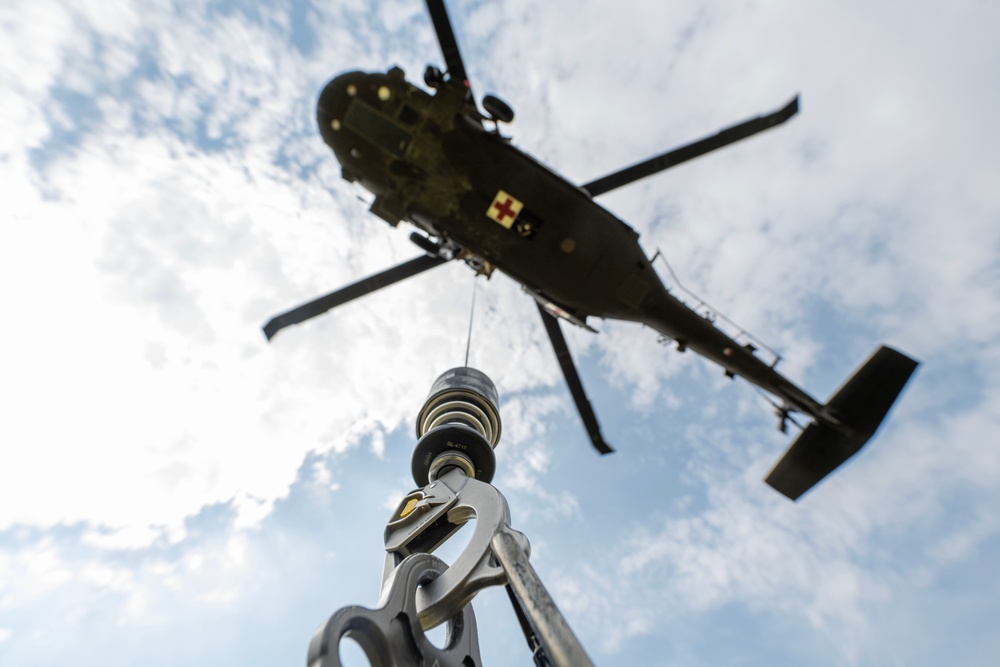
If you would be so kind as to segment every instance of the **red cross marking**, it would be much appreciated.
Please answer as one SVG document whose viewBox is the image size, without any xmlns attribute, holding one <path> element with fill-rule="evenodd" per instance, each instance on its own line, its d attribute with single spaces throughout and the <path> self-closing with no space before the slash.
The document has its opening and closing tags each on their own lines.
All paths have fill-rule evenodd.
<svg viewBox="0 0 1000 667">
<path fill-rule="evenodd" d="M 494 207 L 497 212 L 497 220 L 502 222 L 505 217 L 511 217 L 512 219 L 516 216 L 512 206 L 515 201 L 509 197 L 503 203 L 495 202 Z"/>
</svg>

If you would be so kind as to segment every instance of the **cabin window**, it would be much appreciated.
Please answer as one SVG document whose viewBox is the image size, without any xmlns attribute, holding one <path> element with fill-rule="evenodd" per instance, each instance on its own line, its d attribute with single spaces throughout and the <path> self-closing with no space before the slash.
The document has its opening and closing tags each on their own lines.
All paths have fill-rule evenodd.
<svg viewBox="0 0 1000 667">
<path fill-rule="evenodd" d="M 542 218 L 529 209 L 525 208 L 520 213 L 516 225 L 516 231 L 522 236 L 528 238 L 534 238 L 539 229 L 541 228 L 544 222 Z"/>
<path fill-rule="evenodd" d="M 367 104 L 358 99 L 353 99 L 350 104 L 344 118 L 344 125 L 349 129 L 380 147 L 402 158 L 412 139 L 411 135 Z"/>
</svg>

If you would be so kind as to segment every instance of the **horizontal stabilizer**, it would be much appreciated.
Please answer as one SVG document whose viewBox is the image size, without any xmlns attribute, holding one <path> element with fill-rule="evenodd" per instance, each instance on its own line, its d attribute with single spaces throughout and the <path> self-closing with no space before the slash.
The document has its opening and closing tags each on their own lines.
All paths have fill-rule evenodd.
<svg viewBox="0 0 1000 667">
<path fill-rule="evenodd" d="M 836 421 L 817 420 L 810 424 L 792 444 L 764 480 L 775 489 L 794 501 L 862 448 L 876 431 L 919 363 L 894 349 L 882 346 L 861 367 L 833 396 L 825 407 L 828 412 Z"/>
</svg>

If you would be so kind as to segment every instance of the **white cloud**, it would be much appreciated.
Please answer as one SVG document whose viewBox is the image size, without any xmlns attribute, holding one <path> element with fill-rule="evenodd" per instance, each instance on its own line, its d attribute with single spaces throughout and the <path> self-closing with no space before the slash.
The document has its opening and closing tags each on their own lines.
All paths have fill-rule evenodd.
<svg viewBox="0 0 1000 667">
<path fill-rule="evenodd" d="M 945 575 L 992 552 L 1000 459 L 986 434 L 997 432 L 998 305 L 997 91 L 985 84 L 996 60 L 996 7 L 968 2 L 922 7 L 892 3 L 742 3 L 719 10 L 696 3 L 621 6 L 595 2 L 467 4 L 449 2 L 477 94 L 496 90 L 516 107 L 515 142 L 582 182 L 779 105 L 801 90 L 803 113 L 782 128 L 601 199 L 641 232 L 646 250 L 662 247 L 685 283 L 787 356 L 781 368 L 823 398 L 877 342 L 888 339 L 926 362 L 873 446 L 796 506 L 769 494 L 759 481 L 785 442 L 762 428 L 766 409 L 745 382 L 728 383 L 710 363 L 657 346 L 653 331 L 605 322 L 598 336 L 565 329 L 592 393 L 620 398 L 595 404 L 610 442 L 627 445 L 600 466 L 569 449 L 585 441 L 531 301 L 503 276 L 480 284 L 471 358 L 501 389 L 504 426 L 498 479 L 560 603 L 609 662 L 623 661 L 646 639 L 666 646 L 678 625 L 766 618 L 769 642 L 793 638 L 804 653 L 875 665 L 881 655 L 914 665 L 920 656 L 880 642 L 880 633 L 940 637 L 933 616 L 918 604 L 898 615 L 898 600 L 938 601 L 960 625 L 962 584 L 944 586 Z M 258 328 L 270 315 L 417 254 L 404 237 L 367 214 L 311 126 L 315 93 L 335 71 L 403 64 L 412 78 L 441 56 L 419 2 L 306 9 L 317 47 L 307 57 L 287 39 L 295 22 L 284 7 L 231 10 L 186 4 L 179 14 L 134 4 L 21 2 L 0 7 L 0 123 L 0 172 L 9 219 L 0 236 L 0 297 L 10 318 L 3 354 L 6 446 L 0 452 L 0 537 L 17 543 L 0 551 L 0 611 L 20 620 L 54 605 L 66 610 L 64 628 L 38 621 L 38 634 L 4 619 L 0 644 L 53 652 L 69 627 L 98 643 L 91 607 L 131 628 L 158 628 L 162 637 L 240 608 L 251 628 L 267 609 L 326 593 L 318 609 L 364 600 L 362 583 L 328 577 L 330 563 L 361 573 L 370 546 L 377 580 L 381 502 L 409 483 L 407 470 L 369 475 L 370 497 L 334 461 L 399 463 L 399 444 L 434 377 L 463 358 L 470 277 L 464 266 L 443 267 L 264 342 Z M 314 523 L 324 503 L 336 506 L 340 539 L 323 542 Z M 185 659 L 217 656 L 208 642 L 192 641 Z M 310 487 L 308 511 L 297 507 L 296 480 Z"/>
<path fill-rule="evenodd" d="M 164 535 L 163 531 L 147 525 L 131 525 L 120 528 L 107 530 L 94 530 L 87 533 L 82 537 L 81 542 L 87 545 L 107 550 L 121 550 L 138 549 L 150 546 Z"/>
</svg>

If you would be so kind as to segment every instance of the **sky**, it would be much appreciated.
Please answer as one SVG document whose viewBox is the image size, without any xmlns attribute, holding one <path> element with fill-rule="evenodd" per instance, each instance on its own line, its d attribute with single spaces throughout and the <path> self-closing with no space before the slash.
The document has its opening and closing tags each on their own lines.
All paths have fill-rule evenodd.
<svg viewBox="0 0 1000 667">
<path fill-rule="evenodd" d="M 647 253 L 661 249 L 684 284 L 783 354 L 779 369 L 823 400 L 881 343 L 921 360 L 918 372 L 870 446 L 795 504 L 760 481 L 789 442 L 759 392 L 691 353 L 679 355 L 638 324 L 592 321 L 599 334 L 563 326 L 613 454 L 601 458 L 589 446 L 531 300 L 505 275 L 478 280 L 470 361 L 498 387 L 503 428 L 494 483 L 509 500 L 513 525 L 531 540 L 533 564 L 597 665 L 993 665 L 1000 650 L 1000 445 L 1000 98 L 996 75 L 1000 5 L 988 2 L 734 0 L 728 3 L 567 0 L 448 1 L 474 91 L 497 93 L 514 107 L 513 143 L 580 184 L 801 97 L 801 113 L 778 129 L 601 197 L 599 202 L 635 228 Z M 412 484 L 408 471 L 415 418 L 435 377 L 463 361 L 474 278 L 466 265 L 449 264 L 265 340 L 259 328 L 270 317 L 315 296 L 420 254 L 406 236 L 367 212 L 367 193 L 345 182 L 314 121 L 317 92 L 339 72 L 401 66 L 419 86 L 423 67 L 443 63 L 425 7 L 416 0 L 303 2 L 196 1 L 180 3 L 8 0 L 0 4 L 0 299 L 4 306 L 0 377 L 0 665 L 303 665 L 311 633 L 340 607 L 377 603 L 385 521 Z M 504 593 L 490 588 L 474 600 L 484 664 L 532 664 Z"/>
</svg>

